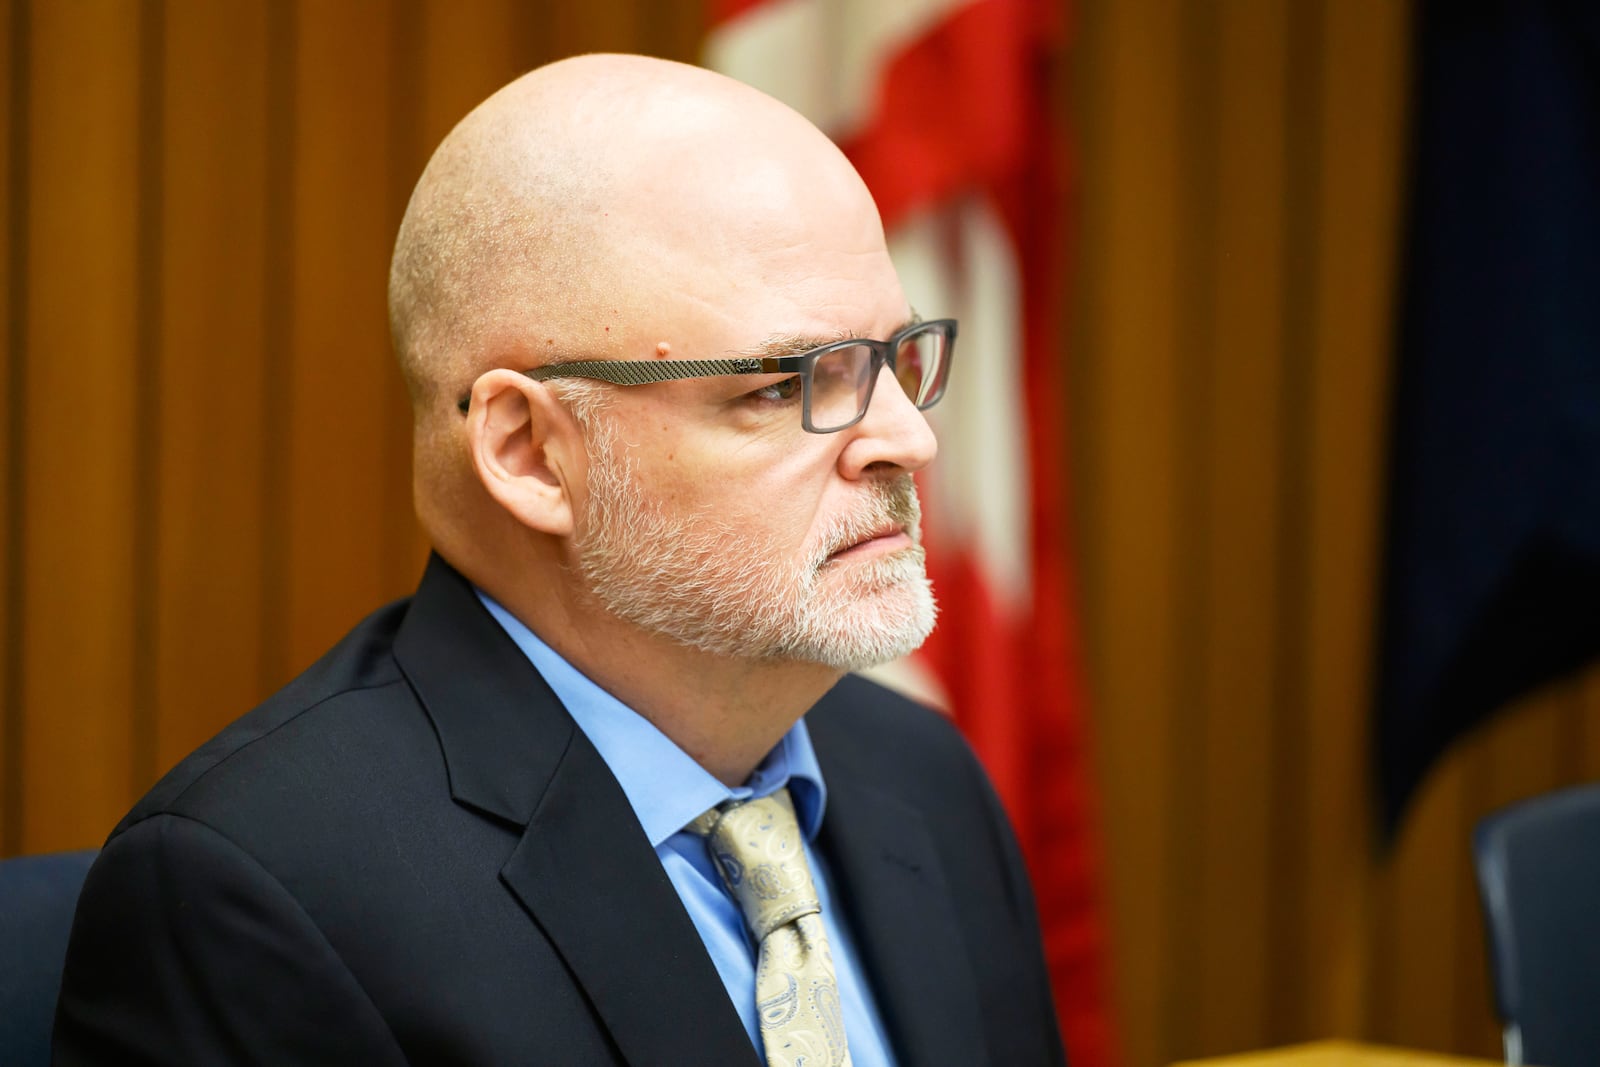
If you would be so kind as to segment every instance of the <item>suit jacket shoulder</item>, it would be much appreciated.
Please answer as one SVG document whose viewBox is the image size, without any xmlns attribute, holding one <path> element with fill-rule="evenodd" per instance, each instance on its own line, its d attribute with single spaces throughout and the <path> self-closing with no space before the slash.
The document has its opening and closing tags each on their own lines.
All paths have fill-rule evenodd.
<svg viewBox="0 0 1600 1067">
<path fill-rule="evenodd" d="M 526 659 L 486 613 L 462 577 L 435 559 L 415 598 L 375 613 L 311 669 L 176 766 L 116 828 L 86 882 L 73 929 L 56 1025 L 56 1060 L 64 1064 L 698 1063 L 755 1064 L 755 1054 L 689 921 L 615 780 Z"/>
</svg>

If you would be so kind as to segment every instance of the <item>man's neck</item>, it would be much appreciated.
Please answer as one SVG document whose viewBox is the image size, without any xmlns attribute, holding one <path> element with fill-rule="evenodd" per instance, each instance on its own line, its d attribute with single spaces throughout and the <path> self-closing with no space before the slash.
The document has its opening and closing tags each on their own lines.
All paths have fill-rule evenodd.
<svg viewBox="0 0 1600 1067">
<path fill-rule="evenodd" d="M 720 656 L 692 648 L 672 638 L 645 630 L 605 612 L 589 610 L 558 597 L 518 598 L 514 591 L 486 591 L 572 666 L 642 716 L 715 777 L 728 786 L 742 785 L 788 730 L 841 678 L 842 671 L 815 663 Z"/>
</svg>

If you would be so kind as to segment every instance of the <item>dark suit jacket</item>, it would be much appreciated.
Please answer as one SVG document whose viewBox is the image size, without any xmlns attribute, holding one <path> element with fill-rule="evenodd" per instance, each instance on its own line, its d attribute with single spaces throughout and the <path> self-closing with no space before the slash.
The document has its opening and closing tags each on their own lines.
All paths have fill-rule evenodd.
<svg viewBox="0 0 1600 1067">
<path fill-rule="evenodd" d="M 396 1064 L 756 1066 L 758 1059 L 696 932 L 615 779 L 534 669 L 452 569 L 435 558 L 414 598 L 377 611 L 301 677 L 179 764 L 116 827 L 86 883 L 72 934 L 55 1035 L 57 1064 L 323 1064 L 362 1067 Z M 940 717 L 864 681 L 847 677 L 807 717 L 830 794 L 819 842 L 903 1067 L 1022 1067 L 1063 1063 L 1029 887 L 1015 845 L 989 785 L 962 741 Z"/>
</svg>

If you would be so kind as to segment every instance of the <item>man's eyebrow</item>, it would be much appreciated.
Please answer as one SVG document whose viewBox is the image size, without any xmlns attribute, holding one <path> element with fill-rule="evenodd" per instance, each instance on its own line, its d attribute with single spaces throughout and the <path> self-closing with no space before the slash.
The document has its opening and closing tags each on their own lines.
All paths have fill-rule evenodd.
<svg viewBox="0 0 1600 1067">
<path fill-rule="evenodd" d="M 735 353 L 741 356 L 768 357 L 778 357 L 797 356 L 831 343 L 852 338 L 847 332 L 832 337 L 789 335 L 773 337 L 750 349 Z"/>
<path fill-rule="evenodd" d="M 771 338 L 750 349 L 733 353 L 738 356 L 767 357 L 781 357 L 801 355 L 820 347 L 840 341 L 866 339 L 861 336 L 842 331 L 833 337 L 792 335 L 782 335 Z M 921 314 L 913 312 L 910 318 L 894 328 L 890 335 L 896 334 L 923 321 Z"/>
</svg>

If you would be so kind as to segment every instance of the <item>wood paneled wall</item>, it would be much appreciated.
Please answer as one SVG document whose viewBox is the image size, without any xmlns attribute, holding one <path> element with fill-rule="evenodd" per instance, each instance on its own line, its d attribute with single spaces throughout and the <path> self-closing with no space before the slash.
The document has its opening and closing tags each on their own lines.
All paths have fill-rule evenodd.
<svg viewBox="0 0 1600 1067">
<path fill-rule="evenodd" d="M 1493 1056 L 1498 1053 L 1468 848 L 1471 824 L 1496 805 L 1600 774 L 1600 671 L 1534 696 L 1457 748 L 1423 791 L 1392 854 L 1377 853 L 1365 762 L 1396 263 L 1407 117 L 1410 11 L 1391 0 L 1083 0 L 1068 87 L 1076 117 L 1080 221 L 1070 399 L 1085 631 L 1089 647 L 1118 996 L 1128 1063 L 1139 1067 L 1326 1035 Z"/>
<path fill-rule="evenodd" d="M 389 249 L 409 191 L 433 146 L 472 105 L 521 71 L 561 55 L 612 47 L 693 59 L 702 18 L 695 6 L 597 0 L 580 7 L 491 0 L 465 2 L 125 0 L 6 1 L 3 8 L 4 275 L 0 282 L 6 325 L 3 479 L 3 747 L 0 751 L 0 849 L 7 853 L 98 843 L 127 804 L 183 754 L 305 666 L 362 615 L 414 585 L 425 548 L 411 516 L 409 411 L 388 347 L 384 297 Z"/>
<path fill-rule="evenodd" d="M 1393 856 L 1380 858 L 1369 841 L 1364 748 L 1407 60 L 1405 5 L 1371 0 L 1078 0 L 1071 61 L 1059 82 L 1077 143 L 1075 286 L 1063 295 L 1075 326 L 1063 345 L 1075 386 L 1067 402 L 1120 1024 L 1129 1067 L 1332 1034 L 1486 1054 L 1496 1049 L 1464 835 L 1481 812 L 1513 798 L 1600 773 L 1600 678 L 1539 694 L 1456 751 L 1426 789 Z M 530 5 L 519 0 L 238 0 L 0 0 L 0 320 L 6 324 L 0 438 L 0 854 L 92 845 L 162 769 L 312 660 L 363 613 L 413 584 L 424 548 L 410 516 L 407 408 L 387 351 L 383 303 L 388 249 L 406 196 L 432 146 L 472 104 L 523 69 L 571 52 L 622 48 L 692 60 L 701 34 L 699 4 L 622 0 Z"/>
</svg>

